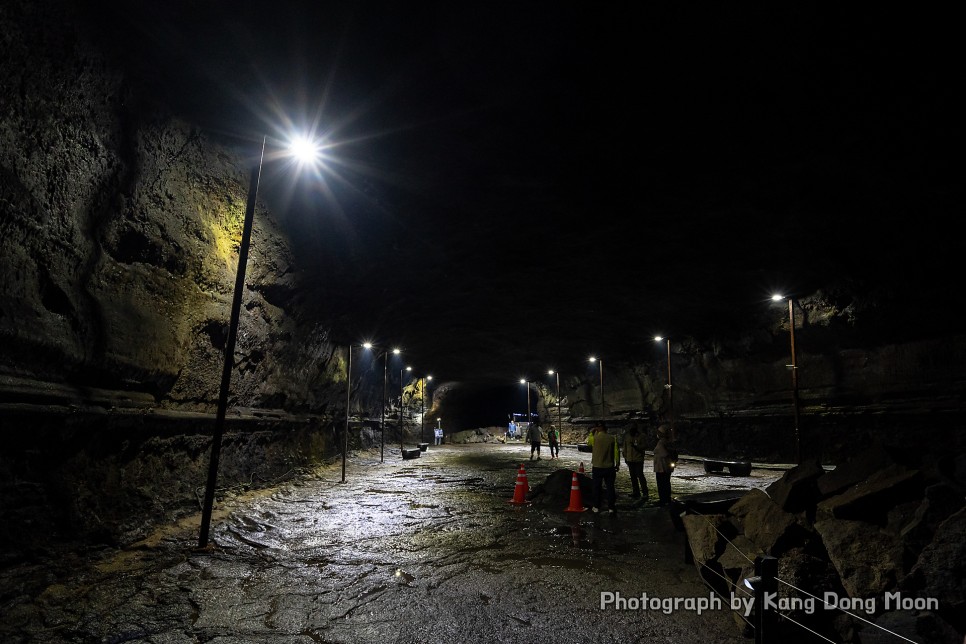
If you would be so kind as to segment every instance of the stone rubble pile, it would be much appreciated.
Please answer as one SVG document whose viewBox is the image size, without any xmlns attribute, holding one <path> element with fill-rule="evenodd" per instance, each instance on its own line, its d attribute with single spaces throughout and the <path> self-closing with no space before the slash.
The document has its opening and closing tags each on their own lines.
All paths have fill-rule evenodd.
<svg viewBox="0 0 966 644">
<path fill-rule="evenodd" d="M 768 555 L 778 558 L 778 596 L 780 611 L 833 641 L 854 642 L 900 641 L 892 635 L 861 620 L 867 620 L 913 641 L 963 643 L 966 622 L 966 455 L 950 455 L 933 461 L 877 445 L 826 472 L 818 462 L 806 462 L 790 470 L 765 490 L 751 489 L 722 514 L 688 513 L 681 517 L 696 568 L 709 586 L 726 598 L 748 596 L 745 580 L 754 576 L 754 557 Z M 802 635 L 800 628 L 781 618 L 779 625 L 789 636 Z M 749 625 L 736 612 L 734 621 L 748 633 Z M 841 607 L 862 619 L 848 616 Z"/>
</svg>

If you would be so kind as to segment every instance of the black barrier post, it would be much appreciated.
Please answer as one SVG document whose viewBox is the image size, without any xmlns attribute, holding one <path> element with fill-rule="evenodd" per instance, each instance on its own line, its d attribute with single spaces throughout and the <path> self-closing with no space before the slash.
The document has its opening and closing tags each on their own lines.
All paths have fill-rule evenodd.
<svg viewBox="0 0 966 644">
<path fill-rule="evenodd" d="M 776 641 L 775 634 L 775 629 L 777 622 L 777 614 L 774 609 L 777 602 L 777 568 L 778 560 L 770 556 L 760 556 L 755 559 L 755 568 L 756 576 L 749 580 L 754 590 L 754 612 L 755 644 L 763 644 Z"/>
<path fill-rule="evenodd" d="M 684 530 L 684 547 L 685 551 L 684 556 L 684 562 L 690 564 L 694 563 L 693 551 L 690 545 L 689 538 L 686 530 Z M 683 525 L 683 517 L 687 514 L 686 510 L 679 514 L 679 518 Z M 673 508 L 671 511 L 674 512 Z"/>
</svg>

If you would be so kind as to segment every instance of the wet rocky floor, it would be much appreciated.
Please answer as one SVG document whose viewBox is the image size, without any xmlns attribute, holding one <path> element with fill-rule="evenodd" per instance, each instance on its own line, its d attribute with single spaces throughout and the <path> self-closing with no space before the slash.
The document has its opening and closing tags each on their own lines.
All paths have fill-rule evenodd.
<svg viewBox="0 0 966 644">
<path fill-rule="evenodd" d="M 710 611 L 600 608 L 601 592 L 668 603 L 676 598 L 709 598 L 710 592 L 683 556 L 684 533 L 676 531 L 666 510 L 631 500 L 626 467 L 619 474 L 617 514 L 568 513 L 548 506 L 511 504 L 519 466 L 524 462 L 530 486 L 542 483 L 550 473 L 562 468 L 576 469 L 590 455 L 565 447 L 559 460 L 528 461 L 530 447 L 520 444 L 433 445 L 417 459 L 401 460 L 399 450 L 386 450 L 383 464 L 378 452 L 350 455 L 344 484 L 339 462 L 270 490 L 218 500 L 208 552 L 197 551 L 198 517 L 165 527 L 154 537 L 125 549 L 78 553 L 41 565 L 35 563 L 5 572 L 0 642 L 300 643 L 435 642 L 745 642 L 728 609 Z M 750 477 L 705 474 L 701 463 L 684 461 L 671 479 L 675 494 L 766 486 L 782 475 L 780 470 L 755 469 Z M 646 471 L 652 497 L 657 494 L 649 464 Z"/>
</svg>

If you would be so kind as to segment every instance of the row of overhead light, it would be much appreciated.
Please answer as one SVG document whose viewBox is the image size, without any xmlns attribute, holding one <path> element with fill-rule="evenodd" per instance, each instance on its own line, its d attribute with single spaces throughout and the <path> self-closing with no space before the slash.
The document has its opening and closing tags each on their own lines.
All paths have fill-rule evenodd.
<svg viewBox="0 0 966 644">
<path fill-rule="evenodd" d="M 785 365 L 791 370 L 794 412 L 794 432 L 798 461 L 802 462 L 801 444 L 799 422 L 800 408 L 798 388 L 798 379 L 795 342 L 795 329 L 793 303 L 793 298 L 785 295 L 776 293 L 771 296 L 771 300 L 777 302 L 787 299 L 788 307 L 790 338 L 791 364 Z M 667 353 L 667 381 L 665 385 L 668 395 L 668 421 L 673 423 L 673 406 L 670 338 L 666 338 L 662 336 L 654 336 L 654 342 L 665 342 Z M 605 419 L 605 402 L 603 372 L 603 360 L 594 356 L 589 356 L 588 362 L 598 364 L 599 370 L 601 401 L 601 419 Z M 556 376 L 556 394 L 558 417 L 558 427 L 562 427 L 560 388 L 560 373 L 550 368 L 547 375 Z M 527 394 L 528 423 L 531 419 L 530 396 L 530 381 L 523 377 L 519 382 L 526 385 Z"/>
<path fill-rule="evenodd" d="M 342 449 L 342 482 L 345 482 L 346 455 L 349 430 L 349 411 L 351 390 L 352 350 L 355 345 L 350 344 L 348 352 L 346 404 L 346 423 Z M 395 348 L 390 350 L 385 348 L 382 353 L 384 364 L 384 382 L 382 406 L 382 437 L 380 463 L 384 461 L 385 433 L 385 414 L 388 386 L 388 354 L 398 355 L 402 353 L 401 349 Z M 432 380 L 433 376 L 428 374 L 419 378 L 422 382 L 421 410 L 421 438 L 425 440 L 425 424 L 424 420 L 425 410 L 425 399 L 426 383 Z M 411 366 L 400 368 L 400 449 L 403 449 L 402 435 L 403 411 L 402 403 L 403 389 L 403 373 L 413 371 Z M 380 349 L 369 342 L 364 342 L 361 347 L 367 350 Z"/>
<path fill-rule="evenodd" d="M 600 387 L 601 397 L 601 419 L 605 419 L 605 399 L 603 373 L 604 363 L 602 358 L 598 358 L 594 356 L 589 356 L 588 362 L 597 364 L 599 368 Z M 665 387 L 668 391 L 669 399 L 669 420 L 673 419 L 673 408 L 671 405 L 671 378 L 670 355 L 670 339 L 666 339 L 660 335 L 653 338 L 657 342 L 666 341 L 667 345 L 668 357 L 667 363 L 668 369 L 668 380 Z M 551 368 L 547 374 L 556 377 L 556 396 L 558 412 L 558 426 L 560 426 L 561 420 L 560 383 L 559 373 Z M 518 382 L 526 385 L 527 390 L 528 418 L 528 423 L 530 418 L 530 398 L 529 393 L 530 385 L 530 381 L 524 378 Z"/>
</svg>

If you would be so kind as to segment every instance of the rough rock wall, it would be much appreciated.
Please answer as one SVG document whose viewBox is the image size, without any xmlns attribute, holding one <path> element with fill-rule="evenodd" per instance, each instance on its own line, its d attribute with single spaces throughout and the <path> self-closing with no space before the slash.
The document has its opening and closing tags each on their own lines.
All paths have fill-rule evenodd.
<svg viewBox="0 0 966 644">
<path fill-rule="evenodd" d="M 152 105 L 142 103 L 94 46 L 66 26 L 72 22 L 55 3 L 14 3 L 4 8 L 0 140 L 0 272 L 4 276 L 0 309 L 0 339 L 6 348 L 0 361 L 0 374 L 81 386 L 149 393 L 161 407 L 209 411 L 217 391 L 250 174 L 238 154 L 211 143 L 202 133 Z M 233 405 L 324 411 L 331 401 L 327 387 L 338 369 L 324 328 L 296 320 L 299 273 L 269 211 L 257 208 L 232 386 Z"/>
<path fill-rule="evenodd" d="M 796 342 L 801 440 L 804 454 L 834 464 L 879 441 L 901 449 L 932 450 L 939 454 L 966 451 L 963 413 L 966 409 L 966 335 L 947 335 L 900 341 L 878 337 L 867 328 L 879 313 L 835 305 L 822 292 L 803 297 L 796 310 Z M 796 459 L 788 318 L 776 314 L 769 325 L 757 327 L 749 320 L 749 332 L 743 337 L 718 342 L 691 338 L 674 338 L 671 344 L 673 414 L 682 451 L 713 457 L 792 462 Z M 607 362 L 604 383 L 608 420 L 618 428 L 637 422 L 652 429 L 669 418 L 666 353 L 655 351 L 653 357 L 637 361 Z M 597 375 L 563 378 L 561 386 L 565 438 L 583 440 L 589 421 L 600 416 L 600 393 Z M 555 394 L 546 384 L 536 384 L 541 396 L 536 410 L 546 419 L 557 419 Z"/>
<path fill-rule="evenodd" d="M 55 409 L 47 413 L 30 410 L 5 412 L 11 431 L 4 433 L 5 448 L 0 462 L 0 568 L 43 552 L 49 545 L 65 542 L 129 543 L 147 535 L 155 524 L 168 522 L 200 510 L 209 466 L 211 417 L 207 414 L 139 413 L 62 414 Z M 255 489 L 286 478 L 324 457 L 328 443 L 333 442 L 332 430 L 309 420 L 269 414 L 260 417 L 229 417 L 219 468 L 218 502 L 224 489 Z"/>
<path fill-rule="evenodd" d="M 199 490 L 204 488 L 241 232 L 249 184 L 249 161 L 139 96 L 122 71 L 88 38 L 73 4 L 56 0 L 25 1 L 0 5 L 0 353 L 0 428 L 5 446 L 0 461 L 0 552 L 20 554 L 48 538 L 95 538 L 112 542 L 143 533 L 152 523 L 196 509 Z M 229 416 L 218 486 L 256 485 L 328 457 L 340 449 L 333 418 L 344 408 L 344 351 L 330 343 L 326 327 L 299 319 L 299 270 L 270 213 L 260 206 L 256 212 L 229 404 Z"/>
</svg>

